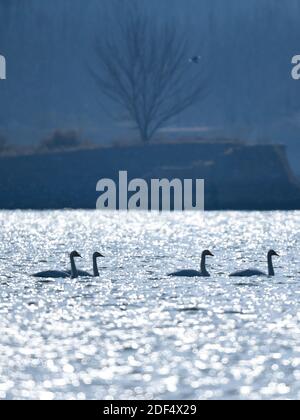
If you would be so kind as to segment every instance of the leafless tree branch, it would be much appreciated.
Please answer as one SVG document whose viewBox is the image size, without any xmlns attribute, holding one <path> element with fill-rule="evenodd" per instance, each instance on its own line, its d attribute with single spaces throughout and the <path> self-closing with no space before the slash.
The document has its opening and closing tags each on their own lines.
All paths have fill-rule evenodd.
<svg viewBox="0 0 300 420">
<path fill-rule="evenodd" d="M 112 9 L 112 13 L 105 18 L 109 27 L 102 36 L 98 36 L 95 49 L 99 65 L 91 69 L 91 73 L 101 92 L 118 105 L 126 110 L 129 119 L 133 121 L 140 134 L 142 141 L 146 142 L 150 141 L 157 131 L 174 117 L 202 99 L 205 89 L 205 82 L 203 78 L 201 65 L 189 64 L 189 42 L 186 32 L 186 28 L 180 28 L 180 23 L 173 21 L 168 23 L 158 22 L 139 6 L 138 1 L 131 0 L 129 6 L 120 11 L 120 3 Z"/>
</svg>

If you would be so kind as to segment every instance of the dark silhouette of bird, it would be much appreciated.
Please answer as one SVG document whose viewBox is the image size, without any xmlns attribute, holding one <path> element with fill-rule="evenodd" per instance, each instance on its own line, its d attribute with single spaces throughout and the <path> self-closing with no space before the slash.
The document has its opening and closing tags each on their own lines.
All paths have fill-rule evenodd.
<svg viewBox="0 0 300 420">
<path fill-rule="evenodd" d="M 194 56 L 190 58 L 189 61 L 191 63 L 198 64 L 200 61 L 202 57 L 200 56 Z"/>
</svg>

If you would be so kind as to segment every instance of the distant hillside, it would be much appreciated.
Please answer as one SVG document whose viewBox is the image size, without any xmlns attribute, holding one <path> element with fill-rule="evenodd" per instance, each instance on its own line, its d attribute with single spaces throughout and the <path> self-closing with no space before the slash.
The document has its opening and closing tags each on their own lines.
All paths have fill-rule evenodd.
<svg viewBox="0 0 300 420">
<path fill-rule="evenodd" d="M 300 209 L 300 185 L 294 176 L 289 166 L 284 147 L 271 145 L 261 146 L 249 146 L 231 143 L 186 143 L 156 144 L 146 146 L 135 146 L 119 148 L 108 148 L 41 155 L 0 157 L 0 209 L 28 209 L 95 208 L 98 195 L 96 188 L 97 181 L 102 178 L 118 179 L 118 171 L 127 170 L 130 179 L 138 177 L 147 179 L 154 178 L 204 178 L 206 185 L 206 209 L 240 209 L 259 210 L 282 209 Z"/>
</svg>

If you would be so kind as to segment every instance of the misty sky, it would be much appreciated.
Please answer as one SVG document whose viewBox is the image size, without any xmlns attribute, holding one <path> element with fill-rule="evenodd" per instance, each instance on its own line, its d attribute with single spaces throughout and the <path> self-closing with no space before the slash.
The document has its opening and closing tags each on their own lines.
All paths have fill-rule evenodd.
<svg viewBox="0 0 300 420">
<path fill-rule="evenodd" d="M 190 51 L 204 55 L 208 73 L 212 75 L 208 81 L 210 94 L 202 103 L 170 122 L 168 127 L 207 127 L 222 136 L 232 136 L 254 141 L 272 141 L 287 142 L 293 149 L 298 147 L 300 99 L 300 82 L 293 81 L 290 77 L 292 56 L 300 52 L 300 26 L 298 21 L 300 4 L 297 0 L 282 2 L 271 0 L 153 0 L 144 2 L 145 8 L 150 9 L 154 19 L 166 21 L 174 19 L 185 28 L 191 39 Z M 135 135 L 124 121 L 112 120 L 102 109 L 108 106 L 115 116 L 119 116 L 119 111 L 111 107 L 97 89 L 88 71 L 88 67 L 94 63 L 94 42 L 96 36 L 101 36 L 107 0 L 53 0 L 47 3 L 36 0 L 0 0 L 0 51 L 7 59 L 7 81 L 0 83 L 0 129 L 13 143 L 26 144 L 35 144 L 56 128 L 69 128 L 81 130 L 84 137 L 99 142 L 107 142 L 114 139 L 129 138 Z"/>
</svg>

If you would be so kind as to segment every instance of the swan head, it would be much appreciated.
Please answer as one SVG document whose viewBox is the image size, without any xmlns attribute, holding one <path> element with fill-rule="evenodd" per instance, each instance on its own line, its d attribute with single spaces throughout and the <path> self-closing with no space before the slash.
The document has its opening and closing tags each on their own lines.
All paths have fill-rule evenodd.
<svg viewBox="0 0 300 420">
<path fill-rule="evenodd" d="M 208 250 L 205 250 L 202 254 L 204 257 L 209 256 L 214 257 L 214 253 L 213 255 L 212 252 Z"/>
<path fill-rule="evenodd" d="M 76 251 L 73 251 L 70 255 L 71 258 L 76 258 L 79 257 L 77 258 L 82 258 L 80 254 Z"/>
<path fill-rule="evenodd" d="M 95 259 L 100 258 L 104 258 L 104 255 L 100 254 L 102 253 L 96 252 L 93 254 L 93 258 Z"/>
<path fill-rule="evenodd" d="M 268 256 L 269 258 L 275 256 L 279 257 L 279 254 L 273 250 L 271 250 L 268 252 Z"/>
</svg>

